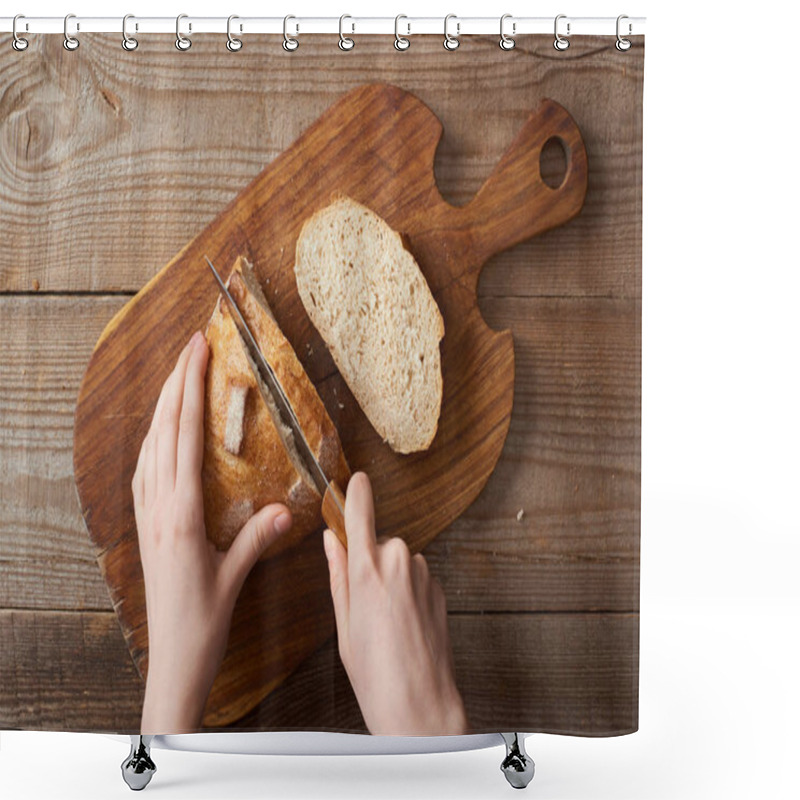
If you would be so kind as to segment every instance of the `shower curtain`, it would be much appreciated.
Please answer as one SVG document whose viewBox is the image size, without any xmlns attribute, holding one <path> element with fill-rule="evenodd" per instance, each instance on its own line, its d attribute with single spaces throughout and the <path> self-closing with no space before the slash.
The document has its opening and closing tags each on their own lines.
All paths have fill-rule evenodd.
<svg viewBox="0 0 800 800">
<path fill-rule="evenodd" d="M 128 52 L 113 34 L 84 34 L 73 52 L 56 36 L 36 36 L 22 53 L 0 36 L 0 393 L 0 728 L 137 733 L 149 712 L 153 732 L 317 730 L 370 733 L 547 732 L 592 736 L 627 734 L 638 727 L 641 335 L 641 254 L 643 42 L 622 53 L 612 37 L 577 37 L 561 52 L 547 36 L 523 36 L 507 51 L 492 36 L 471 36 L 449 51 L 439 37 L 419 36 L 403 51 L 385 36 L 362 36 L 345 52 L 335 36 L 309 35 L 291 52 L 274 36 L 252 36 L 233 53 L 218 34 L 200 36 L 186 52 L 176 52 L 173 36 L 152 35 Z M 250 264 L 277 326 L 323 404 L 350 473 L 367 475 L 345 486 L 347 548 L 324 530 L 319 499 L 293 507 L 294 538 L 253 558 L 240 547 L 237 576 L 215 582 L 226 554 L 208 541 L 211 506 L 239 515 L 235 527 L 253 548 L 281 542 L 278 513 L 257 515 L 269 502 L 295 503 L 275 482 L 270 458 L 210 441 L 208 418 L 213 412 L 232 436 L 267 437 L 266 399 L 255 379 L 245 395 L 227 394 L 210 409 L 210 364 L 231 365 L 233 356 L 203 343 L 186 348 L 195 330 L 207 333 L 221 293 L 206 256 L 226 282 L 235 264 Z M 398 452 L 362 397 L 388 360 L 353 378 L 301 292 L 297 263 L 305 224 L 344 198 L 377 227 L 376 240 L 406 266 L 393 289 L 394 336 L 405 342 L 441 314 L 444 335 L 434 340 L 442 389 L 433 439 L 410 453 Z M 152 431 L 171 431 L 173 461 L 192 422 L 163 419 L 204 396 L 206 416 L 195 425 L 195 471 L 157 506 L 142 493 L 161 475 Z M 214 454 L 230 467 L 248 458 L 247 498 L 199 480 Z M 416 274 L 434 302 L 425 313 L 400 298 Z M 363 262 L 366 234 L 351 225 L 340 238 Z M 369 264 L 389 270 L 383 250 Z M 314 523 L 297 533 L 304 512 Z"/>
</svg>

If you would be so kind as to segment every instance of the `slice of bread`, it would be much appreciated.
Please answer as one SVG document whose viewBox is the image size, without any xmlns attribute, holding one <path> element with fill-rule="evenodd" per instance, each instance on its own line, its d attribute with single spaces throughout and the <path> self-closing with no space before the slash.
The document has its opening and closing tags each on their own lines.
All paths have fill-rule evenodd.
<svg viewBox="0 0 800 800">
<path fill-rule="evenodd" d="M 342 376 L 376 431 L 398 453 L 410 453 L 427 449 L 435 438 L 442 401 L 442 377 L 439 344 L 444 334 L 443 319 L 420 268 L 397 232 L 371 210 L 346 196 L 338 196 L 333 202 L 310 217 L 303 226 L 296 245 L 295 273 L 298 291 L 308 315 L 326 343 Z"/>
<path fill-rule="evenodd" d="M 202 477 L 207 537 L 220 549 L 227 549 L 248 519 L 263 506 L 273 502 L 284 502 L 293 514 L 293 525 L 289 533 L 272 543 L 262 554 L 262 560 L 285 550 L 321 526 L 321 497 L 298 452 L 290 429 L 284 425 L 270 391 L 263 383 L 232 317 L 233 312 L 221 294 L 205 331 L 210 351 L 206 376 L 205 447 Z M 350 474 L 335 427 L 315 389 L 274 319 L 250 263 L 239 257 L 226 284 L 241 311 L 261 351 L 276 374 L 293 407 L 311 449 L 329 478 L 346 487 Z"/>
</svg>

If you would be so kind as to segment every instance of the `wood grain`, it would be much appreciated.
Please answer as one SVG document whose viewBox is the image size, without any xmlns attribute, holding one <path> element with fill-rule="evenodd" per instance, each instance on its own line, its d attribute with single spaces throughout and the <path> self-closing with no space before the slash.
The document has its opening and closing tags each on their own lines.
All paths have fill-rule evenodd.
<svg viewBox="0 0 800 800">
<path fill-rule="evenodd" d="M 0 292 L 0 328 L 4 337 L 0 379 L 0 608 L 37 608 L 38 625 L 15 624 L 14 638 L 0 622 L 0 725 L 85 730 L 137 730 L 142 689 L 112 613 L 106 613 L 102 652 L 75 649 L 83 631 L 67 627 L 59 639 L 44 622 L 46 609 L 112 609 L 79 513 L 72 474 L 72 416 L 83 370 L 106 322 L 257 173 L 287 147 L 338 96 L 371 79 L 400 84 L 435 109 L 445 129 L 434 158 L 436 182 L 445 199 L 461 206 L 473 197 L 538 101 L 550 96 L 567 107 L 581 129 L 591 163 L 585 206 L 577 219 L 491 258 L 481 273 L 478 292 L 481 311 L 492 328 L 513 331 L 517 368 L 514 408 L 504 454 L 482 494 L 463 516 L 425 549 L 432 571 L 445 584 L 453 629 L 462 611 L 489 620 L 512 652 L 529 640 L 515 625 L 521 615 L 479 612 L 559 610 L 586 614 L 600 626 L 638 607 L 639 449 L 630 436 L 640 405 L 641 189 L 643 44 L 620 55 L 609 38 L 576 38 L 566 53 L 553 52 L 551 37 L 522 37 L 514 51 L 501 53 L 494 37 L 469 37 L 455 53 L 445 53 L 438 37 L 416 37 L 411 54 L 395 54 L 390 37 L 362 37 L 352 53 L 340 54 L 334 37 L 308 37 L 299 54 L 283 54 L 278 37 L 256 37 L 236 56 L 224 50 L 224 37 L 204 36 L 177 58 L 171 36 L 150 36 L 148 46 L 126 55 L 115 35 L 87 34 L 78 52 L 65 54 L 58 37 L 34 37 L 24 58 L 12 50 L 9 35 L 0 36 Z M 568 701 L 550 706 L 555 730 L 602 734 L 585 721 L 609 720 L 609 734 L 631 731 L 637 697 L 638 621 L 632 616 L 631 630 L 607 623 L 599 642 L 591 624 L 562 630 L 561 639 L 578 655 L 605 646 L 620 659 L 608 670 L 594 670 L 592 691 L 572 692 L 576 670 L 552 671 L 547 691 Z M 266 701 L 268 723 L 307 726 L 360 725 L 339 670 L 327 674 L 318 659 L 324 649 L 308 658 Z M 509 685 L 525 685 L 541 703 L 530 677 L 535 651 L 528 661 L 508 662 L 502 675 Z M 521 706 L 491 705 L 492 684 L 485 681 L 485 720 L 492 725 Z M 489 663 L 476 657 L 466 672 L 485 680 Z M 262 705 L 240 722 L 259 719 Z M 482 651 L 483 629 L 473 632 Z M 556 171 L 544 158 L 543 173 Z"/>
<path fill-rule="evenodd" d="M 0 723 L 0 728 L 21 728 L 35 730 L 132 732 L 140 720 L 144 686 L 129 656 L 113 612 L 72 612 L 1 610 L 0 615 Z"/>
<path fill-rule="evenodd" d="M 240 254 L 251 260 L 277 321 L 312 380 L 336 389 L 345 410 L 334 419 L 350 469 L 368 471 L 372 482 L 376 522 L 385 535 L 402 537 L 416 553 L 468 507 L 483 487 L 500 455 L 510 420 L 514 381 L 514 354 L 510 334 L 490 331 L 477 308 L 476 292 L 479 270 L 490 256 L 573 218 L 582 207 L 587 181 L 586 151 L 577 126 L 563 107 L 545 98 L 532 112 L 471 203 L 456 208 L 443 200 L 434 181 L 433 161 L 442 126 L 433 112 L 412 94 L 388 84 L 364 84 L 333 104 L 295 143 L 266 168 L 108 323 L 92 354 L 81 385 L 75 414 L 74 473 L 84 517 L 131 653 L 144 675 L 148 642 L 143 582 L 131 496 L 119 489 L 131 483 L 144 433 L 142 423 L 151 417 L 164 381 L 192 332 L 203 327 L 218 297 L 218 287 L 204 260 L 207 254 L 224 277 Z M 296 242 L 304 222 L 340 192 L 364 203 L 405 236 L 444 317 L 445 335 L 440 347 L 444 389 L 437 434 L 427 451 L 406 455 L 395 453 L 380 437 L 353 398 L 300 302 L 292 267 Z M 264 697 L 333 632 L 327 561 L 304 540 L 283 555 L 258 565 L 247 580 L 232 621 L 229 647 L 211 691 L 205 718 L 207 725 L 231 723 Z M 545 144 L 556 137 L 568 155 L 565 177 L 554 189 L 540 175 L 540 155 Z M 265 636 L 254 639 L 253 628 L 264 629 Z M 111 426 L 104 415 L 119 414 Z"/>
<path fill-rule="evenodd" d="M 457 682 L 462 693 L 473 732 L 496 732 L 499 719 L 513 730 L 536 731 L 594 736 L 633 732 L 638 726 L 638 664 L 629 654 L 638 648 L 638 614 L 502 614 L 477 616 L 457 614 L 450 619 Z M 0 650 L 0 728 L 86 730 L 88 719 L 92 731 L 138 733 L 144 689 L 128 656 L 113 612 L 40 612 L 0 611 L 0 641 L 14 645 Z M 306 660 L 292 677 L 235 726 L 224 730 L 332 730 L 366 732 L 358 706 L 332 640 Z"/>
<path fill-rule="evenodd" d="M 638 664 L 628 656 L 631 649 L 638 650 L 638 614 L 502 614 L 482 616 L 452 615 L 449 620 L 458 686 L 464 698 L 472 732 L 497 732 L 497 719 L 508 720 L 512 729 L 594 736 L 634 732 L 638 727 Z M 329 642 L 305 661 L 298 671 L 255 709 L 229 729 L 234 730 L 286 729 L 368 731 L 333 641 Z M 325 698 L 317 705 L 312 697 Z"/>
<path fill-rule="evenodd" d="M 247 182 L 279 154 L 338 97 L 363 82 L 380 81 L 401 85 L 436 110 L 445 131 L 434 158 L 437 184 L 446 200 L 462 206 L 476 193 L 522 125 L 527 114 L 544 96 L 560 100 L 570 111 L 590 146 L 590 183 L 583 214 L 571 224 L 496 257 L 482 277 L 489 294 L 504 294 L 511 278 L 518 294 L 640 297 L 641 209 L 641 116 L 643 45 L 621 55 L 608 37 L 578 37 L 564 54 L 553 51 L 551 36 L 526 37 L 509 53 L 500 52 L 494 36 L 472 37 L 455 53 L 445 53 L 437 36 L 416 37 L 411 53 L 397 53 L 388 37 L 362 37 L 351 53 L 341 54 L 333 37 L 311 37 L 297 54 L 284 53 L 277 37 L 254 37 L 239 54 L 229 54 L 222 39 L 208 35 L 178 60 L 170 36 L 150 35 L 148 47 L 124 54 L 114 34 L 83 34 L 81 48 L 69 55 L 68 70 L 59 37 L 34 37 L 23 59 L 10 46 L 10 36 L 0 37 L 0 171 L 0 206 L 16 232 L 0 227 L 0 288 L 25 291 L 36 278 L 44 291 L 138 291 L 190 238 L 204 228 Z M 571 254 L 590 245 L 592 259 L 575 260 Z M 85 223 L 92 220 L 91 248 L 87 246 Z"/>
<path fill-rule="evenodd" d="M 457 611 L 592 610 L 634 611 L 638 608 L 640 340 L 638 300 L 486 298 L 480 303 L 484 316 L 494 329 L 510 329 L 514 339 L 516 370 L 513 413 L 503 455 L 478 499 L 424 550 L 432 571 L 445 588 L 450 608 Z M 0 362 L 0 513 L 0 607 L 108 610 L 112 606 L 81 517 L 72 472 L 73 420 L 81 373 L 106 322 L 125 304 L 127 297 L 0 297 L 0 316 L 4 332 L 4 357 Z M 322 395 L 332 413 L 341 413 L 331 393 Z"/>
</svg>

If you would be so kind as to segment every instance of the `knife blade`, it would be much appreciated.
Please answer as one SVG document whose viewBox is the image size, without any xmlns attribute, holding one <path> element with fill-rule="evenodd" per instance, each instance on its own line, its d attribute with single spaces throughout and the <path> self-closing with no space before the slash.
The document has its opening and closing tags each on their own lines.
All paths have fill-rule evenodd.
<svg viewBox="0 0 800 800">
<path fill-rule="evenodd" d="M 329 479 L 309 445 L 292 405 L 273 369 L 262 353 L 236 302 L 209 257 L 205 255 L 206 260 L 224 296 L 233 312 L 232 317 L 258 370 L 259 375 L 268 389 L 278 409 L 282 421 L 291 431 L 299 454 L 309 472 L 322 499 L 322 514 L 326 523 L 333 531 L 345 548 L 348 548 L 344 520 L 345 496 L 335 481 Z"/>
</svg>

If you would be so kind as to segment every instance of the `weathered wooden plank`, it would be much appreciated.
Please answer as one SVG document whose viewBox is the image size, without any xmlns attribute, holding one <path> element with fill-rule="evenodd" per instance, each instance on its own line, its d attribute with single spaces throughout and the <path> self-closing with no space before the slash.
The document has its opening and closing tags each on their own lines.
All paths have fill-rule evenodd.
<svg viewBox="0 0 800 800">
<path fill-rule="evenodd" d="M 129 655 L 113 612 L 41 612 L 0 610 L 0 728 L 83 731 L 102 730 L 120 732 L 134 728 L 143 701 L 144 686 Z"/>
<path fill-rule="evenodd" d="M 451 609 L 495 608 L 537 610 L 601 609 L 630 611 L 638 609 L 638 576 L 640 468 L 640 305 L 637 301 L 484 299 L 480 304 L 487 322 L 496 329 L 510 328 L 514 335 L 516 370 L 515 393 L 511 425 L 502 455 L 482 494 L 461 518 L 427 547 L 426 556 L 445 589 Z"/>
<path fill-rule="evenodd" d="M 455 615 L 449 621 L 457 678 L 474 732 L 491 732 L 500 729 L 595 735 L 630 733 L 638 728 L 638 614 L 559 614 Z M 79 730 L 131 733 L 138 730 L 144 688 L 133 667 L 113 612 L 61 612 L 0 611 L 0 728 Z M 335 729 L 365 732 L 364 723 L 332 639 L 301 665 L 291 677 L 257 708 L 227 730 Z"/>
<path fill-rule="evenodd" d="M 0 475 L 0 608 L 110 609 L 110 597 L 99 571 L 80 510 L 73 472 L 73 417 L 82 375 L 95 342 L 107 321 L 128 298 L 124 298 L 40 297 L 0 297 L 0 328 L 3 333 L 3 357 L 0 363 Z"/>
<path fill-rule="evenodd" d="M 516 387 L 510 431 L 498 466 L 478 500 L 425 550 L 434 575 L 444 584 L 450 610 L 599 610 L 634 611 L 638 608 L 640 336 L 638 301 L 486 298 L 480 305 L 491 327 L 512 329 L 516 356 Z M 0 325 L 4 333 L 4 354 L 0 367 L 0 607 L 80 609 L 109 609 L 110 605 L 79 510 L 72 475 L 72 418 L 82 373 L 99 333 L 127 297 L 0 297 Z"/>
<path fill-rule="evenodd" d="M 506 722 L 514 730 L 591 735 L 623 734 L 638 729 L 638 615 L 616 614 L 570 614 L 460 615 L 450 615 L 449 628 L 453 645 L 457 684 L 462 692 L 473 732 L 496 732 Z M 303 663 L 294 674 L 255 709 L 231 727 L 235 730 L 276 727 L 368 732 L 333 639 Z"/>
<path fill-rule="evenodd" d="M 24 60 L 7 43 L 0 47 L 0 131 L 0 290 L 29 290 L 35 278 L 45 290 L 137 291 L 340 95 L 364 82 L 387 81 L 417 94 L 438 115 L 445 129 L 434 167 L 443 197 L 460 206 L 474 195 L 533 108 L 546 96 L 566 106 L 579 125 L 589 153 L 590 185 L 582 215 L 571 224 L 497 257 L 482 276 L 482 291 L 494 295 L 641 297 L 641 108 L 644 47 L 637 44 L 630 53 L 618 53 L 608 37 L 577 38 L 567 52 L 555 54 L 550 37 L 531 37 L 506 54 L 498 49 L 495 37 L 472 37 L 455 53 L 444 52 L 438 37 L 416 37 L 412 56 L 394 51 L 389 37 L 364 37 L 344 56 L 330 37 L 309 37 L 299 54 L 285 54 L 275 37 L 255 37 L 234 57 L 210 34 L 177 60 L 169 36 L 151 36 L 149 47 L 125 54 L 113 34 L 83 34 L 81 48 L 70 56 L 70 69 L 64 69 L 58 37 L 34 37 Z"/>
<path fill-rule="evenodd" d="M 583 205 L 588 178 L 585 148 L 574 121 L 556 101 L 544 100 L 529 118 L 473 204 L 457 209 L 440 198 L 432 168 L 442 124 L 419 98 L 395 86 L 373 83 L 354 89 L 322 115 L 297 141 L 265 170 L 115 317 L 95 350 L 82 383 L 75 416 L 74 471 L 82 509 L 128 643 L 140 672 L 146 660 L 146 618 L 132 502 L 117 487 L 131 483 L 141 439 L 140 422 L 152 415 L 162 383 L 173 368 L 183 343 L 207 320 L 219 291 L 202 256 L 227 265 L 241 251 L 251 256 L 278 323 L 297 352 L 304 352 L 310 380 L 338 389 L 343 405 L 333 415 L 350 468 L 369 470 L 375 496 L 377 525 L 385 533 L 404 537 L 413 551 L 420 551 L 466 510 L 483 488 L 500 457 L 510 422 L 514 391 L 514 356 L 512 336 L 491 331 L 480 316 L 476 295 L 478 271 L 489 256 L 575 217 Z M 413 250 L 437 302 L 447 331 L 441 346 L 443 392 L 436 436 L 426 452 L 403 456 L 387 447 L 352 398 L 310 322 L 297 293 L 290 260 L 304 221 L 340 190 L 375 206 L 394 228 L 408 232 Z M 331 635 L 329 572 L 319 546 L 311 554 L 307 546 L 272 569 L 285 577 L 282 594 L 259 568 L 244 590 L 231 626 L 231 640 L 251 649 L 251 657 L 224 661 L 207 709 L 207 724 L 229 724 L 259 702 L 270 688 Z M 541 151 L 552 137 L 560 137 L 570 155 L 563 187 L 555 192 L 538 175 Z M 292 623 L 288 640 L 252 640 L 253 625 L 268 625 L 278 616 Z M 112 409 L 123 414 L 111 425 L 104 417 Z M 298 607 L 308 614 L 305 620 L 296 619 Z"/>
<path fill-rule="evenodd" d="M 89 34 L 66 68 L 57 37 L 34 37 L 24 60 L 0 39 L 0 291 L 29 291 L 35 278 L 44 291 L 136 291 L 340 95 L 366 81 L 387 80 L 417 94 L 441 118 L 445 132 L 434 163 L 441 194 L 456 205 L 470 200 L 540 98 L 552 97 L 568 108 L 581 129 L 589 154 L 589 189 L 582 214 L 571 223 L 495 257 L 482 272 L 479 293 L 487 323 L 514 331 L 518 374 L 511 428 L 502 458 L 480 498 L 427 551 L 432 571 L 446 587 L 459 672 L 474 724 L 496 730 L 498 709 L 517 710 L 521 695 L 542 715 L 536 728 L 517 717 L 503 718 L 511 728 L 594 734 L 635 730 L 639 617 L 625 614 L 462 615 L 466 610 L 634 611 L 638 606 L 640 335 L 638 302 L 508 301 L 501 298 L 565 297 L 633 299 L 641 297 L 641 114 L 643 46 L 619 55 L 609 39 L 576 39 L 567 53 L 554 53 L 550 37 L 524 37 L 513 52 L 501 53 L 494 37 L 470 37 L 456 53 L 444 53 L 438 37 L 416 37 L 412 57 L 395 52 L 388 37 L 364 37 L 346 57 L 331 36 L 305 39 L 300 55 L 284 54 L 276 37 L 257 37 L 234 57 L 224 49 L 224 37 L 207 36 L 177 60 L 170 36 L 151 37 L 151 47 L 123 54 L 114 35 Z M 72 473 L 72 415 L 83 368 L 104 325 L 127 297 L 0 297 L 0 326 L 4 340 L 0 387 L 0 607 L 98 609 L 99 613 L 0 611 L 0 726 L 83 729 L 136 730 L 142 692 L 110 606 L 78 509 Z M 364 725 L 331 642 L 253 712 L 253 719 L 283 727 Z M 497 662 L 502 651 L 532 658 L 518 673 L 519 663 Z M 498 674 L 497 695 L 486 675 Z"/>
<path fill-rule="evenodd" d="M 443 584 L 452 610 L 634 610 L 638 609 L 640 352 L 639 303 L 635 301 L 512 299 L 484 299 L 482 312 L 493 327 L 513 330 L 516 358 L 516 385 L 511 426 L 503 454 L 486 488 L 465 514 L 430 544 L 425 552 L 434 573 Z M 101 329 L 127 298 L 121 297 L 0 297 L 0 319 L 4 333 L 0 369 L 0 607 L 82 609 L 108 609 L 110 605 L 79 510 L 72 474 L 72 417 L 82 372 Z"/>
</svg>

